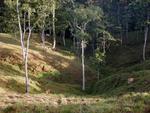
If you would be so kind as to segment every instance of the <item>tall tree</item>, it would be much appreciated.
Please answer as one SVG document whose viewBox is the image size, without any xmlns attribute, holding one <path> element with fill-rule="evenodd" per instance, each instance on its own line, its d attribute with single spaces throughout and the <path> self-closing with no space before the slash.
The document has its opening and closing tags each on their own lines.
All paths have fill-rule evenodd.
<svg viewBox="0 0 150 113">
<path fill-rule="evenodd" d="M 36 1 L 22 1 L 24 2 L 17 0 L 16 3 L 17 12 L 18 22 L 19 29 L 20 33 L 20 37 L 21 45 L 23 56 L 23 62 L 25 66 L 25 79 L 26 89 L 26 93 L 29 93 L 29 88 L 30 82 L 29 84 L 28 69 L 28 61 L 29 49 L 30 43 L 31 33 L 33 29 L 34 29 L 40 19 L 41 19 L 43 15 L 37 18 L 34 17 L 36 17 L 35 12 L 36 14 L 35 9 L 37 6 L 37 5 Z M 24 20 L 24 22 L 22 23 L 22 20 Z M 25 41 L 25 39 L 26 35 L 27 37 Z M 25 14 L 23 17 L 22 14 Z M 22 29 L 22 24 L 23 26 L 23 27 Z M 27 25 L 26 23 L 27 21 Z M 26 41 L 26 45 L 25 43 Z M 26 33 L 27 32 L 29 33 Z"/>
<path fill-rule="evenodd" d="M 89 33 L 87 31 L 87 25 L 91 22 L 99 19 L 100 21 L 102 17 L 101 13 L 102 11 L 99 7 L 93 6 L 86 6 L 82 5 L 80 6 L 79 7 L 75 9 L 76 23 L 76 25 L 75 23 L 77 29 L 76 32 L 76 37 L 80 38 L 81 42 L 82 53 L 81 57 L 82 55 L 82 89 L 84 92 L 85 88 L 85 59 L 84 61 L 85 57 L 85 53 L 84 55 L 85 51 L 84 53 L 86 45 L 86 44 L 90 37 Z"/>
<path fill-rule="evenodd" d="M 55 14 L 56 10 L 55 12 L 56 8 L 56 1 L 54 0 L 52 2 L 52 21 L 53 35 L 53 47 L 51 48 L 55 49 L 56 47 L 56 37 L 55 24 L 55 16 L 56 12 Z"/>
</svg>

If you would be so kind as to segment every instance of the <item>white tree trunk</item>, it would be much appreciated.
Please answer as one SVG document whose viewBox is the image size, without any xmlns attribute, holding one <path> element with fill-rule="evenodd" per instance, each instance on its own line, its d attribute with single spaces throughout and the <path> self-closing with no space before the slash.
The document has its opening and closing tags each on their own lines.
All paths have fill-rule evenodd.
<svg viewBox="0 0 150 113">
<path fill-rule="evenodd" d="M 26 93 L 29 93 L 29 85 L 30 87 L 29 83 L 28 70 L 28 57 L 29 49 L 30 41 L 31 33 L 31 29 L 29 29 L 29 32 L 27 40 L 27 45 L 25 53 L 25 77 L 26 89 Z"/>
<path fill-rule="evenodd" d="M 148 25 L 145 29 L 145 31 L 144 35 L 145 35 L 143 48 L 143 61 L 147 60 L 146 59 L 146 56 L 145 58 L 146 55 L 145 56 L 146 53 L 146 47 L 148 34 L 148 29 L 149 31 L 148 27 Z"/>
<path fill-rule="evenodd" d="M 55 5 L 55 1 L 53 1 L 53 5 L 52 8 L 53 6 L 52 10 L 53 8 L 52 12 L 53 18 L 52 22 L 53 26 L 52 24 L 53 28 L 53 47 L 51 48 L 55 49 L 56 47 L 56 38 L 55 25 L 55 12 L 56 6 Z"/>
<path fill-rule="evenodd" d="M 84 56 L 85 58 L 84 53 L 84 49 L 85 43 L 83 39 L 81 43 L 82 51 L 82 90 L 85 91 L 85 67 Z"/>
<path fill-rule="evenodd" d="M 26 22 L 25 18 L 26 20 L 25 12 L 24 15 L 24 31 L 22 31 L 21 22 L 19 11 L 19 0 L 17 0 L 17 11 L 18 21 L 20 36 L 21 46 L 23 54 L 23 59 L 25 67 L 25 81 L 26 93 L 29 93 L 29 85 L 28 70 L 28 53 L 30 41 L 31 33 L 32 30 L 30 24 L 30 11 L 28 11 L 28 27 L 29 33 L 28 34 L 26 48 L 25 47 L 24 40 L 25 42 L 24 38 L 26 33 L 26 25 L 25 20 Z"/>
<path fill-rule="evenodd" d="M 145 34 L 144 38 L 145 36 L 144 40 L 143 51 L 143 61 L 147 60 L 146 59 L 146 51 L 147 39 L 148 35 L 149 27 L 147 24 L 145 27 L 145 31 L 144 36 Z M 149 13 L 147 16 L 147 21 L 149 21 Z"/>
<path fill-rule="evenodd" d="M 20 36 L 20 41 L 22 50 L 23 60 L 25 59 L 25 51 L 24 42 L 23 38 L 24 38 L 22 29 L 21 24 L 20 14 L 18 13 L 20 13 L 19 10 L 19 0 L 17 0 L 17 15 L 19 28 Z"/>
<path fill-rule="evenodd" d="M 27 95 L 29 92 L 29 86 L 30 86 L 28 74 L 28 57 L 29 51 L 30 39 L 32 30 L 31 27 L 31 22 L 30 24 L 31 20 L 30 15 L 30 10 L 28 10 L 28 25 L 29 31 L 27 39 L 26 49 L 25 54 L 25 76 L 26 90 Z"/>
</svg>

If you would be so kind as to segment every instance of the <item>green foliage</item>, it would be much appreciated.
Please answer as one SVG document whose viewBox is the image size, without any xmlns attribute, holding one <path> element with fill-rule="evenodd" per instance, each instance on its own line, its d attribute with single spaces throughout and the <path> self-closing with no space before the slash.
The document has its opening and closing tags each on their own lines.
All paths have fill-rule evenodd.
<svg viewBox="0 0 150 113">
<path fill-rule="evenodd" d="M 88 33 L 81 30 L 77 30 L 75 34 L 75 37 L 77 37 L 82 40 L 89 40 L 90 39 L 90 35 Z"/>
<path fill-rule="evenodd" d="M 89 21 L 101 20 L 103 13 L 101 9 L 101 8 L 94 6 L 86 6 L 80 5 L 79 7 L 75 9 L 75 12 L 78 23 L 81 24 L 91 22 Z"/>
</svg>

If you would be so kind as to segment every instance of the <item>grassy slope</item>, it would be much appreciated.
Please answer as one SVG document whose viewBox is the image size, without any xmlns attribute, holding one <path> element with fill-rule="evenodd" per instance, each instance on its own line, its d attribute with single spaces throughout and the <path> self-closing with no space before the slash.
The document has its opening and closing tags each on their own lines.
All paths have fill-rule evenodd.
<svg viewBox="0 0 150 113">
<path fill-rule="evenodd" d="M 38 40 L 36 35 L 33 35 L 31 41 L 30 49 L 29 54 L 29 66 L 30 84 L 31 88 L 30 89 L 31 93 L 42 93 L 47 91 L 53 93 L 80 93 L 80 89 L 79 85 L 73 85 L 74 84 L 79 83 L 78 79 L 80 78 L 80 64 L 78 60 L 70 53 L 66 51 L 61 50 L 53 51 L 49 48 L 51 47 L 50 43 L 47 43 L 46 49 L 44 52 L 41 48 L 40 40 Z M 0 90 L 4 92 L 10 91 L 15 92 L 24 93 L 25 86 L 24 85 L 24 70 L 23 72 L 24 67 L 22 64 L 22 60 L 20 44 L 19 40 L 18 40 L 11 35 L 3 34 L 1 32 L 0 37 L 0 86 Z M 71 84 L 68 83 L 72 83 L 72 85 Z M 58 82 L 53 82 L 56 81 Z"/>
</svg>

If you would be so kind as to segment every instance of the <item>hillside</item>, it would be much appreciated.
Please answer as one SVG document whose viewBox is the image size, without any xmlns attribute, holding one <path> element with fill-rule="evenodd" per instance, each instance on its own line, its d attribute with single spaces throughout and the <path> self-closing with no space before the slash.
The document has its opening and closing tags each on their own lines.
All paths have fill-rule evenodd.
<svg viewBox="0 0 150 113">
<path fill-rule="evenodd" d="M 41 44 L 39 39 L 37 39 L 38 35 L 33 35 L 31 41 L 31 48 L 29 52 L 29 69 L 30 79 L 31 93 L 39 92 L 45 92 L 50 89 L 50 92 L 58 93 L 75 91 L 76 93 L 76 89 L 80 89 L 79 85 L 75 85 L 75 84 L 80 83 L 81 73 L 80 65 L 80 61 L 71 53 L 68 53 L 70 52 L 64 50 L 60 50 L 54 51 L 49 48 L 51 47 L 50 43 L 47 43 L 46 50 L 41 49 Z M 4 34 L 0 34 L 0 77 L 1 81 L 0 84 L 1 90 L 5 92 L 7 91 L 11 91 L 15 92 L 24 93 L 24 74 L 22 60 L 21 50 L 19 40 L 18 40 L 11 35 Z M 67 83 L 72 83 L 71 85 Z"/>
<path fill-rule="evenodd" d="M 41 48 L 41 42 L 38 35 L 34 34 L 32 35 L 30 48 L 29 55 L 29 67 L 30 89 L 30 94 L 25 96 L 25 90 L 24 73 L 23 68 L 21 51 L 20 44 L 19 40 L 13 35 L 0 33 L 0 108 L 3 108 L 2 113 L 18 113 L 22 112 L 31 113 L 31 112 L 35 113 L 77 113 L 82 111 L 86 113 L 116 113 L 116 111 L 119 113 L 140 113 L 137 111 L 141 111 L 141 113 L 149 113 L 150 107 L 150 101 L 149 103 L 150 95 L 149 93 L 150 89 L 150 80 L 149 82 L 150 74 L 150 60 L 143 63 L 139 63 L 132 64 L 128 68 L 123 65 L 119 67 L 111 66 L 103 68 L 103 78 L 91 87 L 90 91 L 92 95 L 87 94 L 81 91 L 81 67 L 80 60 L 76 58 L 74 54 L 68 51 L 57 48 L 56 52 L 51 49 L 51 43 L 47 42 L 45 49 Z M 87 82 L 92 81 L 94 76 L 92 71 L 87 65 L 86 67 L 87 71 L 86 72 Z M 129 80 L 132 79 L 129 84 Z M 120 60 L 119 58 L 116 62 Z M 122 62 L 125 64 L 127 62 Z"/>
</svg>

